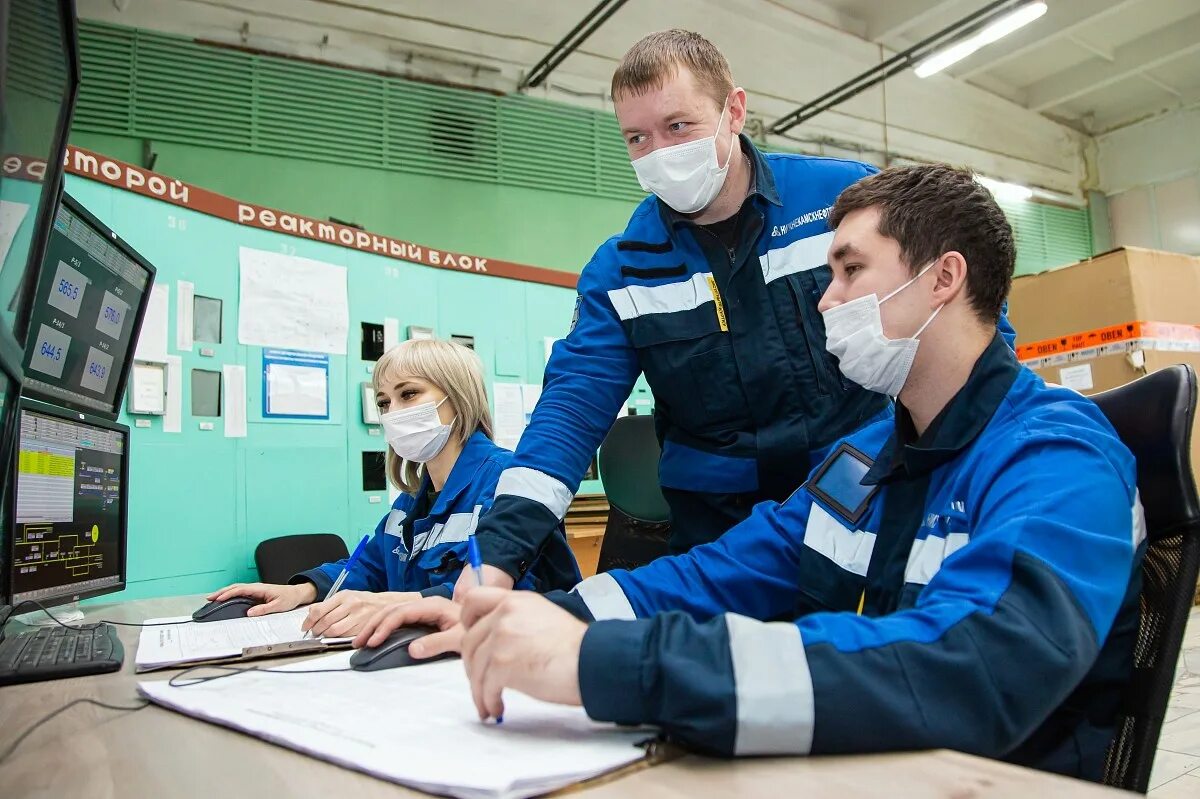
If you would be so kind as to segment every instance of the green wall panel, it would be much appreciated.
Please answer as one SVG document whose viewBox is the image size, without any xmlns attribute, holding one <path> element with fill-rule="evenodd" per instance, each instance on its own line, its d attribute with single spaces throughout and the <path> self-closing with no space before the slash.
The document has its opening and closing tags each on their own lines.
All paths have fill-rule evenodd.
<svg viewBox="0 0 1200 799">
<path fill-rule="evenodd" d="M 439 336 L 474 335 L 490 393 L 493 382 L 541 383 L 544 368 L 543 337 L 564 335 L 574 306 L 573 290 L 442 270 L 242 226 L 70 175 L 67 190 L 157 266 L 159 283 L 170 287 L 168 351 L 180 357 L 184 371 L 182 433 L 164 433 L 161 417 L 150 417 L 150 428 L 138 428 L 126 413 L 121 420 L 131 428 L 131 463 L 128 598 L 205 590 L 230 581 L 254 579 L 252 555 L 256 543 L 269 537 L 299 532 L 335 532 L 351 545 L 372 529 L 388 508 L 387 491 L 362 491 L 361 452 L 384 450 L 383 438 L 362 422 L 360 385 L 370 379 L 372 363 L 361 359 L 361 323 L 399 319 L 403 339 L 409 325 L 432 327 Z M 311 422 L 262 418 L 262 349 L 237 343 L 239 248 L 243 246 L 311 258 L 346 267 L 350 313 L 346 356 L 330 356 L 330 420 Z M 224 437 L 224 418 L 202 419 L 190 416 L 190 370 L 219 370 L 228 363 L 246 366 L 248 436 L 236 439 Z M 192 281 L 197 294 L 223 300 L 221 344 L 196 342 L 189 353 L 175 348 L 178 280 Z M 601 491 L 598 481 L 588 481 L 581 491 Z M 203 421 L 213 421 L 214 430 L 201 430 Z M 497 375 L 498 362 L 507 374 Z"/>
</svg>

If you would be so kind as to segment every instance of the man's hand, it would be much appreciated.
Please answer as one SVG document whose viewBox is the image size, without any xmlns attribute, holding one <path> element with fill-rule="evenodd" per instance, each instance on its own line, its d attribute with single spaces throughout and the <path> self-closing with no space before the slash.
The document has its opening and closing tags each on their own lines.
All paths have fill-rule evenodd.
<svg viewBox="0 0 1200 799">
<path fill-rule="evenodd" d="M 332 599 L 311 605 L 307 616 L 302 625 L 302 630 L 309 631 L 316 637 L 344 637 L 356 634 L 368 620 L 380 610 L 419 599 L 421 594 L 414 592 L 370 592 L 346 590 L 337 592 Z"/>
<path fill-rule="evenodd" d="M 510 688 L 542 700 L 571 705 L 581 705 L 578 677 L 579 652 L 588 625 L 541 596 L 530 592 L 513 592 L 490 588 L 472 590 L 463 603 L 462 621 L 466 629 L 462 649 L 474 700 L 481 719 L 503 717 L 502 690 Z"/>
<path fill-rule="evenodd" d="M 485 564 L 481 569 L 485 586 L 511 590 L 514 586 L 514 579 L 501 569 Z M 453 596 L 455 602 L 462 602 L 468 592 L 479 586 L 474 572 L 470 567 L 464 567 L 461 572 L 454 589 Z"/>
<path fill-rule="evenodd" d="M 258 616 L 291 610 L 301 605 L 313 602 L 316 596 L 316 586 L 310 582 L 304 582 L 297 585 L 289 585 L 258 583 L 236 583 L 213 592 L 206 597 L 209 601 L 222 601 L 236 597 L 245 597 L 258 600 L 264 603 L 247 609 L 247 616 Z"/>
<path fill-rule="evenodd" d="M 386 607 L 377 611 L 361 628 L 353 642 L 355 648 L 380 646 L 397 628 L 408 625 L 424 624 L 436 627 L 441 631 L 424 637 L 411 643 L 408 650 L 415 659 L 426 659 L 448 652 L 460 652 L 464 630 L 460 623 L 461 606 L 442 597 L 428 597 L 400 605 Z"/>
</svg>

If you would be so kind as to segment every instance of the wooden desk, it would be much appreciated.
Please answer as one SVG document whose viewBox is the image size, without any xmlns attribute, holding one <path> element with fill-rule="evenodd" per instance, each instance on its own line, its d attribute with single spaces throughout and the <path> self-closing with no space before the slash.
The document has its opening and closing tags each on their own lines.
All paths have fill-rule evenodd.
<svg viewBox="0 0 1200 799">
<path fill-rule="evenodd" d="M 0 768 L 0 793 L 7 799 L 30 797 L 194 797 L 202 799 L 353 796 L 357 798 L 425 796 L 392 784 L 338 767 L 233 731 L 154 706 L 127 714 L 80 704 L 35 731 Z M 577 793 L 590 799 L 691 799 L 710 796 L 794 796 L 809 799 L 849 799 L 882 796 L 910 799 L 1022 799 L 1051 795 L 1058 799 L 1090 799 L 1123 794 L 1093 785 L 942 750 L 938 752 L 835 758 L 792 758 L 721 761 L 690 756 L 608 781 Z M 119 628 L 127 651 L 123 670 L 111 675 L 0 687 L 0 750 L 37 719 L 78 696 L 124 705 L 139 704 L 135 686 L 138 679 L 168 679 L 172 671 L 137 676 L 133 670 L 138 628 Z M 176 597 L 88 607 L 88 621 L 107 619 L 130 621 L 187 613 L 204 603 L 200 597 Z"/>
</svg>

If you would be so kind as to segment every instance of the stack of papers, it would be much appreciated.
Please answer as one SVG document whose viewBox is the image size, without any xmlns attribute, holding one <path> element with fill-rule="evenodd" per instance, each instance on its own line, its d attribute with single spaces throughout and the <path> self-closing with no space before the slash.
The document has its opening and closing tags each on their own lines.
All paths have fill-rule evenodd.
<svg viewBox="0 0 1200 799">
<path fill-rule="evenodd" d="M 151 701 L 186 714 L 237 729 L 297 751 L 423 791 L 468 799 L 519 799 L 555 790 L 637 762 L 646 754 L 639 745 L 654 733 L 592 722 L 581 709 L 544 703 L 513 691 L 505 692 L 505 715 L 503 725 L 479 722 L 462 663 L 456 660 L 373 672 L 350 671 L 348 651 L 267 671 L 253 671 L 190 686 L 172 687 L 166 682 L 141 682 L 138 690 Z M 278 671 L 316 669 L 327 672 L 287 674 Z"/>
<path fill-rule="evenodd" d="M 189 621 L 190 616 L 146 620 L 147 625 L 164 624 L 168 626 L 145 626 L 141 630 L 135 664 L 138 672 L 181 665 L 242 658 L 245 648 L 276 646 L 302 641 L 301 626 L 307 614 L 307 608 L 298 608 L 292 611 L 262 616 L 198 623 Z M 314 645 L 347 645 L 351 638 L 321 638 Z M 169 624 L 183 621 L 188 623 Z"/>
</svg>

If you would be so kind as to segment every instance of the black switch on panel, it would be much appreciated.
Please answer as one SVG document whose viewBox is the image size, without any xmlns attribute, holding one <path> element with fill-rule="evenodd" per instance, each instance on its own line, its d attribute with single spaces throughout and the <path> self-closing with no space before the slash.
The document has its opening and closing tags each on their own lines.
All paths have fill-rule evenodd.
<svg viewBox="0 0 1200 799">
<path fill-rule="evenodd" d="M 361 323 L 362 331 L 362 340 L 361 355 L 363 361 L 376 361 L 384 354 L 384 328 L 382 324 L 365 322 Z"/>
<path fill-rule="evenodd" d="M 381 451 L 364 451 L 361 453 L 362 459 L 362 477 L 363 491 L 381 491 L 386 490 L 385 462 L 385 453 Z"/>
</svg>

